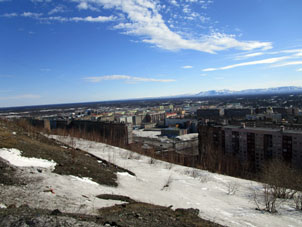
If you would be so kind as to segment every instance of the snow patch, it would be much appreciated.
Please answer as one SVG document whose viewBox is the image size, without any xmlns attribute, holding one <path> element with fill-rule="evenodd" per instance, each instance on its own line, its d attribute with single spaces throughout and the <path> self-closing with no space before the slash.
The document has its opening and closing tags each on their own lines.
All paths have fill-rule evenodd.
<svg viewBox="0 0 302 227">
<path fill-rule="evenodd" d="M 43 159 L 34 158 L 22 157 L 22 153 L 20 150 L 12 148 L 11 149 L 3 148 L 1 149 L 0 150 L 0 157 L 6 160 L 11 164 L 15 166 L 22 167 L 37 167 L 54 169 L 56 164 L 54 161 L 50 161 Z"/>
<path fill-rule="evenodd" d="M 117 174 L 121 176 L 124 176 L 135 177 L 133 176 L 127 172 L 117 172 Z"/>
<path fill-rule="evenodd" d="M 76 176 L 71 176 L 73 180 L 74 179 L 78 181 L 82 181 L 81 182 L 95 185 L 99 185 L 99 184 L 91 180 L 93 179 L 86 177 L 81 178 Z"/>
<path fill-rule="evenodd" d="M 190 133 L 192 134 L 187 134 L 175 137 L 177 138 L 175 139 L 178 139 L 182 141 L 189 141 L 195 139 L 199 138 L 198 137 L 198 133 Z"/>
<path fill-rule="evenodd" d="M 0 203 L 0 209 L 6 209 L 8 207 L 4 204 Z"/>
</svg>

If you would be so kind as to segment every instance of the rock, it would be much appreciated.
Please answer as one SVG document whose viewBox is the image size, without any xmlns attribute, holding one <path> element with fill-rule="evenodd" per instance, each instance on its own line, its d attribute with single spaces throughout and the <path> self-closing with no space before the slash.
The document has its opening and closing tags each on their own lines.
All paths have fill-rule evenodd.
<svg viewBox="0 0 302 227">
<path fill-rule="evenodd" d="M 199 214 L 199 210 L 197 209 L 192 209 L 194 208 L 185 209 L 179 208 L 175 210 L 178 215 L 178 216 L 183 215 L 190 215 L 197 216 Z"/>
<path fill-rule="evenodd" d="M 52 215 L 59 215 L 63 213 L 58 209 L 56 209 L 52 211 L 51 214 Z"/>
<path fill-rule="evenodd" d="M 20 208 L 29 208 L 29 205 L 27 204 L 22 204 L 22 205 L 18 207 Z"/>
<path fill-rule="evenodd" d="M 16 208 L 16 205 L 14 204 L 12 204 L 7 207 L 8 209 L 12 209 Z"/>
</svg>

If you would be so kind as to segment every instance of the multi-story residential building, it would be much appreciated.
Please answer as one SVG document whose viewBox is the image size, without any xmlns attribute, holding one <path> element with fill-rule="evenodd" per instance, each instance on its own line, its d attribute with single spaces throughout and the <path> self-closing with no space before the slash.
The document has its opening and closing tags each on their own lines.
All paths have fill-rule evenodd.
<svg viewBox="0 0 302 227">
<path fill-rule="evenodd" d="M 302 169 L 302 131 L 298 130 L 287 130 L 282 126 L 278 129 L 267 128 L 245 127 L 244 125 L 240 126 L 213 126 L 199 125 L 199 150 L 201 158 L 206 149 L 218 149 L 225 154 L 232 154 L 239 158 L 242 162 L 247 162 L 252 169 L 257 171 L 264 165 L 266 161 L 276 158 L 282 159 L 292 165 L 293 167 Z"/>
<path fill-rule="evenodd" d="M 224 116 L 225 118 L 236 119 L 243 119 L 248 115 L 252 113 L 252 109 L 247 108 L 243 109 L 243 108 L 241 109 L 224 109 Z"/>
<path fill-rule="evenodd" d="M 200 119 L 219 119 L 222 115 L 223 117 L 223 110 L 221 109 L 198 109 L 197 112 L 197 118 Z"/>
</svg>

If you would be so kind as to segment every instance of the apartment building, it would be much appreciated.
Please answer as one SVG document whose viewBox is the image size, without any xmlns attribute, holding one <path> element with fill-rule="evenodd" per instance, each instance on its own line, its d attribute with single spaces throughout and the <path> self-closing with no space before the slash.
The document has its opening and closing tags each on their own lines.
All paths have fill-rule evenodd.
<svg viewBox="0 0 302 227">
<path fill-rule="evenodd" d="M 277 129 L 267 128 L 245 127 L 244 125 L 240 126 L 213 126 L 199 125 L 199 150 L 201 157 L 203 152 L 209 147 L 212 149 L 218 149 L 224 153 L 236 155 L 241 161 L 246 162 L 256 171 L 260 169 L 265 163 L 267 161 L 274 158 L 279 158 L 289 163 L 296 168 L 302 168 L 302 131 L 296 130 L 287 130 L 282 126 Z"/>
</svg>

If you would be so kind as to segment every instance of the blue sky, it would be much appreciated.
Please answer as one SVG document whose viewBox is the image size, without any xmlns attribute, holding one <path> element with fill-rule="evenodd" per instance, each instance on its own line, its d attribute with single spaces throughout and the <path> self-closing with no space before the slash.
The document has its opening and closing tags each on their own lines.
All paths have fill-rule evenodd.
<svg viewBox="0 0 302 227">
<path fill-rule="evenodd" d="M 0 107 L 96 101 L 148 97 L 154 97 L 192 93 L 214 89 L 223 89 L 240 90 L 250 88 L 262 88 L 291 85 L 302 86 L 302 0 L 172 0 L 168 1 L 152 0 L 0 0 Z"/>
</svg>

